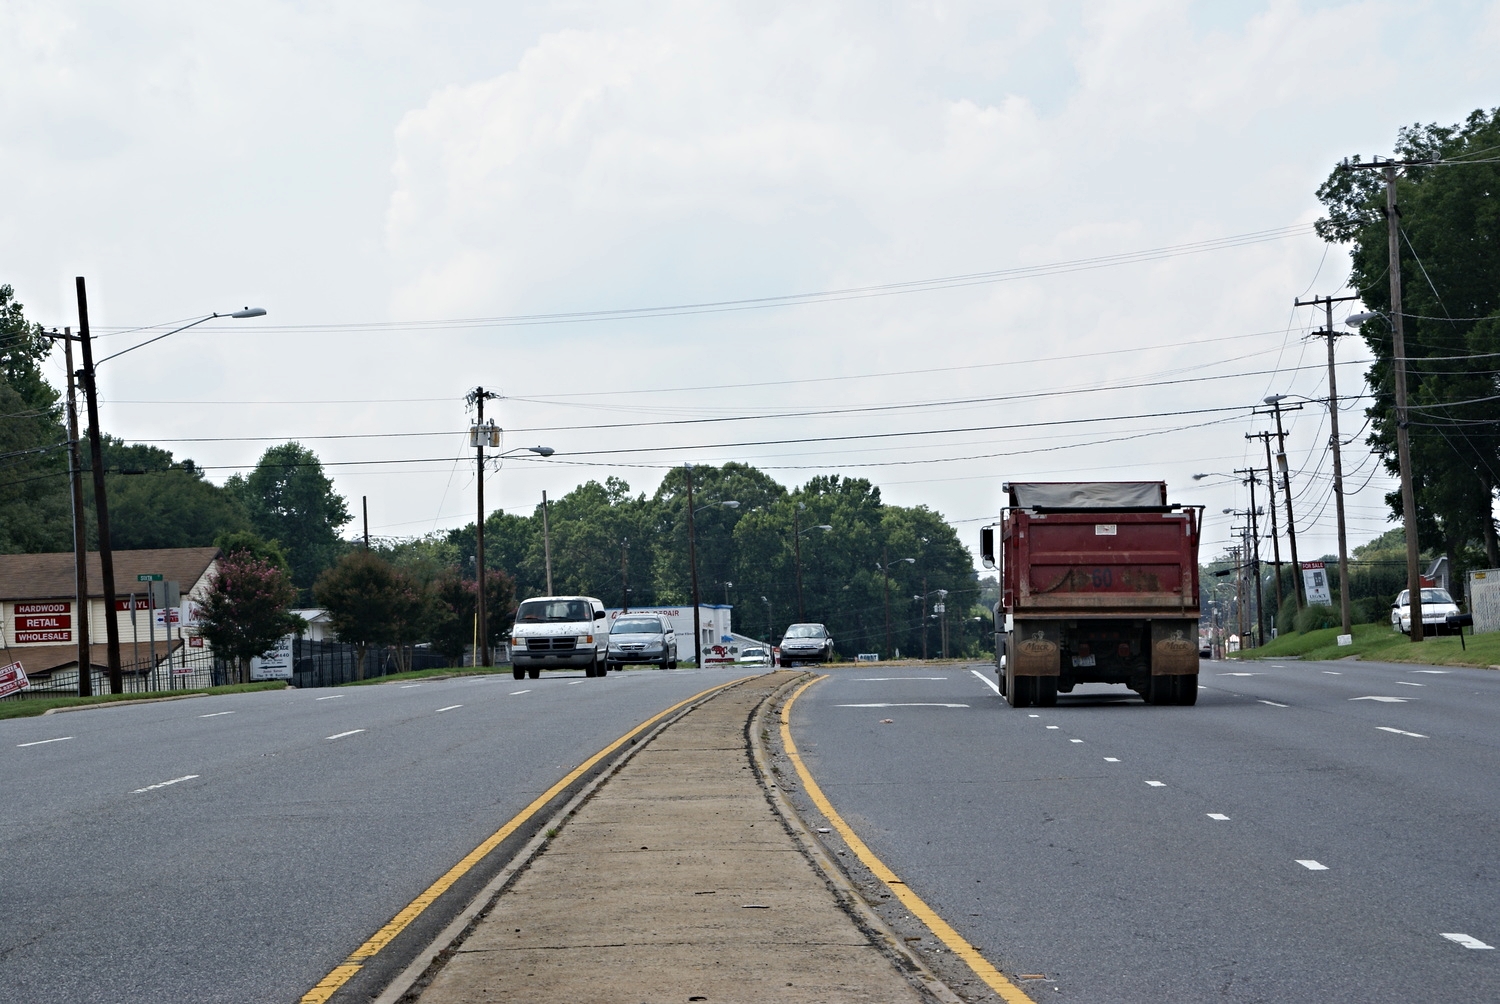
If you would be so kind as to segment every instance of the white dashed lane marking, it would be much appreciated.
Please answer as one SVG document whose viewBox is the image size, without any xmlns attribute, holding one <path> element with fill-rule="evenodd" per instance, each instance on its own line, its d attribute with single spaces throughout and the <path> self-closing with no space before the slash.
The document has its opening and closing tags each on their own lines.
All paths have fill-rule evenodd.
<svg viewBox="0 0 1500 1004">
<path fill-rule="evenodd" d="M 351 730 L 326 737 L 327 740 L 334 740 L 366 731 L 365 729 L 354 729 L 356 730 Z"/>
<path fill-rule="evenodd" d="M 1362 696 L 1348 699 L 1351 701 L 1363 701 L 1365 700 L 1386 703 L 1406 703 L 1411 699 L 1386 696 Z"/>
<path fill-rule="evenodd" d="M 1259 703 L 1281 708 L 1287 708 L 1289 705 L 1267 700 L 1261 699 Z"/>
<path fill-rule="evenodd" d="M 836 707 L 855 708 L 878 708 L 901 707 L 931 707 L 954 708 L 967 708 L 971 705 L 958 703 L 864 703 L 860 704 L 846 704 L 836 705 Z"/>
<path fill-rule="evenodd" d="M 439 713 L 457 709 L 462 707 L 464 705 L 458 704 L 450 706 L 437 709 L 437 713 Z"/>
<path fill-rule="evenodd" d="M 856 678 L 854 682 L 880 682 L 903 681 L 944 681 L 948 679 L 947 677 L 895 677 L 891 678 Z M 977 671 L 970 671 L 975 673 L 978 675 Z"/>
<path fill-rule="evenodd" d="M 1056 730 L 1061 728 L 1055 725 L 1049 725 L 1044 728 L 1051 730 Z"/>
<path fill-rule="evenodd" d="M 1309 859 L 1296 859 L 1296 863 L 1311 871 L 1316 871 L 1329 870 L 1327 866 L 1322 864 L 1315 860 Z"/>
<path fill-rule="evenodd" d="M 1446 675 L 1452 672 L 1448 670 L 1422 669 L 1414 670 L 1411 672 L 1436 675 Z"/>
<path fill-rule="evenodd" d="M 1341 672 L 1335 671 L 1321 671 L 1326 675 L 1343 675 Z"/>
<path fill-rule="evenodd" d="M 27 747 L 47 744 L 69 740 L 75 737 L 68 736 L 17 744 L 17 748 Z"/>
<path fill-rule="evenodd" d="M 315 701 L 322 701 L 334 699 L 341 699 L 346 695 L 332 695 L 328 696 L 315 698 Z"/>
<path fill-rule="evenodd" d="M 1416 738 L 1428 738 L 1428 736 L 1412 732 L 1402 730 L 1391 727 L 1379 726 L 1377 729 L 1391 733 Z"/>
<path fill-rule="evenodd" d="M 1216 674 L 1221 676 L 1240 677 L 1248 677 L 1264 675 L 1260 673 L 1242 672 L 1228 672 Z"/>
<path fill-rule="evenodd" d="M 1229 821 L 1230 817 L 1221 813 L 1207 813 L 1208 818 L 1218 821 Z"/>
<path fill-rule="evenodd" d="M 233 714 L 233 711 L 223 711 L 221 712 L 206 714 L 197 716 L 201 718 L 210 718 Z"/>
<path fill-rule="evenodd" d="M 531 689 L 521 690 L 522 691 L 511 692 L 510 696 L 515 696 L 531 692 Z"/>
<path fill-rule="evenodd" d="M 1493 950 L 1494 946 L 1485 943 L 1467 934 L 1461 933 L 1442 933 L 1440 936 L 1469 949 L 1484 950 Z"/>
<path fill-rule="evenodd" d="M 199 775 L 186 775 L 176 778 L 134 790 L 130 793 L 143 793 L 162 788 L 199 777 Z"/>
<path fill-rule="evenodd" d="M 1110 757 L 1104 757 L 1105 762 L 1117 763 L 1121 762 L 1120 758 Z"/>
<path fill-rule="evenodd" d="M 1423 687 L 1426 685 L 1424 684 L 1408 681 L 1394 681 L 1399 685 L 1404 685 L 1418 687 Z"/>
<path fill-rule="evenodd" d="M 402 685 L 397 689 L 412 689 L 422 686 L 419 684 L 410 684 L 406 685 Z"/>
<path fill-rule="evenodd" d="M 1164 787 L 1166 783 L 1159 781 L 1153 780 L 1149 780 L 1145 782 L 1148 786 L 1157 787 Z"/>
<path fill-rule="evenodd" d="M 1077 739 L 1075 738 L 1070 740 L 1071 743 L 1081 743 L 1085 742 L 1081 739 Z"/>
</svg>

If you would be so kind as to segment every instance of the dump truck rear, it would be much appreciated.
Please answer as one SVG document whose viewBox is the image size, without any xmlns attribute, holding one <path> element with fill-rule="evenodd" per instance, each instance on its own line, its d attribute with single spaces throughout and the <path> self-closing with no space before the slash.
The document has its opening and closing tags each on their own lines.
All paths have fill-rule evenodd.
<svg viewBox="0 0 1500 1004">
<path fill-rule="evenodd" d="M 1124 684 L 1153 704 L 1194 704 L 1197 696 L 1199 595 L 1198 552 L 1202 508 L 1168 504 L 1165 482 L 1007 483 L 1008 503 L 1000 524 L 982 529 L 981 550 L 986 565 L 1000 570 L 1002 600 L 996 611 L 1001 691 L 1012 706 L 1049 705 L 1080 683 Z"/>
</svg>

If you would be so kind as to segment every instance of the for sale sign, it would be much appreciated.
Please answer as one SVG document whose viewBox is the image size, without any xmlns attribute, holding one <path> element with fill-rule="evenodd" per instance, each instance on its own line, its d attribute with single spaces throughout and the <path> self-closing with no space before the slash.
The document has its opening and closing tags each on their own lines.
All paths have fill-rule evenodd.
<svg viewBox="0 0 1500 1004">
<path fill-rule="evenodd" d="M 29 682 L 25 674 L 21 662 L 16 662 L 0 669 L 0 699 L 29 687 Z"/>
<path fill-rule="evenodd" d="M 1324 562 L 1301 562 L 1307 601 L 1310 605 L 1332 605 L 1332 596 Z"/>
</svg>

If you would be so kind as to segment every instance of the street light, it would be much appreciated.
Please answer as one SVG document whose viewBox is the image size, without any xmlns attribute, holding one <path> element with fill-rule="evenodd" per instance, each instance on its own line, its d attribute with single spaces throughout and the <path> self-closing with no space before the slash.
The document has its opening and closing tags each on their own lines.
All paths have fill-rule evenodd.
<svg viewBox="0 0 1500 1004">
<path fill-rule="evenodd" d="M 694 517 L 696 512 L 716 505 L 731 509 L 737 509 L 741 503 L 735 500 L 713 500 L 695 508 L 693 500 L 692 464 L 685 464 L 685 471 L 687 498 L 690 574 L 692 597 L 694 633 L 694 665 L 702 669 L 701 646 L 701 627 L 700 598 L 696 562 L 695 527 Z"/>
<path fill-rule="evenodd" d="M 890 658 L 892 652 L 889 602 L 890 574 L 889 561 L 885 564 L 877 563 L 876 567 L 882 570 L 884 581 L 884 607 L 886 658 Z M 917 561 L 914 557 L 906 557 L 897 560 L 896 564 L 906 563 L 913 564 Z M 883 548 L 883 557 L 885 556 Z"/>
<path fill-rule="evenodd" d="M 83 368 L 76 374 L 81 380 L 86 398 L 89 423 L 90 452 L 96 507 L 96 525 L 99 543 L 101 582 L 105 612 L 107 661 L 111 693 L 123 693 L 123 679 L 120 661 L 118 617 L 115 612 L 115 582 L 107 503 L 95 374 L 97 365 L 206 321 L 219 317 L 247 318 L 266 315 L 265 309 L 248 307 L 228 314 L 213 313 L 101 359 L 97 363 L 93 360 L 85 278 L 78 275 L 75 282 L 80 324 L 77 339 L 81 344 Z M 90 674 L 91 666 L 80 662 L 79 674 Z"/>
<path fill-rule="evenodd" d="M 802 565 L 800 555 L 800 538 L 803 534 L 816 530 L 823 532 L 830 532 L 834 528 L 830 525 L 822 524 L 813 526 L 804 530 L 800 528 L 800 512 L 806 509 L 805 503 L 799 501 L 793 510 L 794 522 L 794 552 L 796 579 L 796 586 L 798 605 L 798 621 L 803 622 L 806 618 L 803 598 L 802 577 Z"/>
</svg>

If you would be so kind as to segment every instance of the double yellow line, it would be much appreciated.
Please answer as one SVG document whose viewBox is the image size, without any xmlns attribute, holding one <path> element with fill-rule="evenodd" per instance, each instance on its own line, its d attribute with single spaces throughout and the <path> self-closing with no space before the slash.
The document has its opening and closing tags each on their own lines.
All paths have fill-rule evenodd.
<svg viewBox="0 0 1500 1004">
<path fill-rule="evenodd" d="M 928 927 L 951 952 L 963 960 L 977 976 L 1008 1004 L 1036 1004 L 1032 998 L 1010 981 L 902 881 L 860 838 L 834 808 L 806 767 L 795 745 L 790 728 L 790 713 L 795 700 L 812 685 L 826 679 L 826 675 L 809 681 L 797 689 L 782 707 L 780 731 L 784 749 L 799 775 L 806 793 L 864 865 L 891 889 L 892 893 L 910 913 Z"/>
<path fill-rule="evenodd" d="M 487 838 L 412 901 L 301 998 L 301 1004 L 325 1004 L 330 998 L 452 886 L 466 875 L 490 853 L 599 762 L 650 727 L 677 711 L 714 693 L 744 681 L 735 680 L 705 690 L 658 713 L 623 735 L 565 776 Z"/>
</svg>

